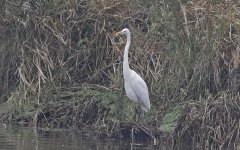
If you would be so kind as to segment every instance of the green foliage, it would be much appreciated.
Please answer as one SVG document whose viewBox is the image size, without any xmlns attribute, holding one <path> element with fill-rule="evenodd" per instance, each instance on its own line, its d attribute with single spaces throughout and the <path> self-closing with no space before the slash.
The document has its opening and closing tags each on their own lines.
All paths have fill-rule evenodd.
<svg viewBox="0 0 240 150">
<path fill-rule="evenodd" d="M 38 112 L 38 109 L 36 104 L 24 104 L 8 103 L 1 103 L 0 106 L 0 116 L 8 117 L 9 120 L 21 121 L 30 121 L 33 116 Z"/>
<path fill-rule="evenodd" d="M 176 128 L 178 124 L 178 121 L 181 115 L 181 114 L 185 107 L 185 104 L 183 103 L 175 103 L 175 104 L 169 107 L 166 112 L 162 120 L 161 119 L 161 123 L 159 128 L 161 131 L 170 132 L 168 133 L 173 133 Z"/>
</svg>

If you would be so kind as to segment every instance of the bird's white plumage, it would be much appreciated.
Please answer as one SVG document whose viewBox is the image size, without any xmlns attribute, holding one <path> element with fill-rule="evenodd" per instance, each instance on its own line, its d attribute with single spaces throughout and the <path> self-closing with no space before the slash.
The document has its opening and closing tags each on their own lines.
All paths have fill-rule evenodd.
<svg viewBox="0 0 240 150">
<path fill-rule="evenodd" d="M 130 70 L 130 76 L 126 79 L 125 77 L 124 81 L 124 85 L 126 93 L 130 100 L 132 100 L 136 105 L 140 105 L 141 109 L 147 112 L 150 110 L 150 102 L 149 98 L 148 89 L 146 84 L 142 78 L 133 70 Z"/>
<path fill-rule="evenodd" d="M 127 43 L 125 47 L 123 65 L 124 84 L 124 85 L 126 93 L 129 99 L 135 103 L 135 104 L 140 106 L 143 111 L 148 112 L 150 109 L 150 102 L 148 90 L 147 86 L 144 80 L 133 70 L 129 68 L 128 57 L 128 52 L 130 45 L 131 39 L 130 35 L 130 31 L 126 28 L 119 33 L 125 34 L 127 37 Z"/>
</svg>

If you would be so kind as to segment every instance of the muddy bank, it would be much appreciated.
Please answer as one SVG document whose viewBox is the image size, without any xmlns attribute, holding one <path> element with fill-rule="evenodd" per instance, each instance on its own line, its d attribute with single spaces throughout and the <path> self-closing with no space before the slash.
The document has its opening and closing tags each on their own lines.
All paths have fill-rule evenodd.
<svg viewBox="0 0 240 150">
<path fill-rule="evenodd" d="M 181 145 L 181 143 L 187 143 L 192 146 L 206 149 L 210 147 L 215 149 L 221 147 L 225 149 L 228 148 L 232 149 L 237 147 L 239 142 L 240 108 L 240 101 L 238 96 L 232 98 L 225 94 L 219 95 L 219 97 L 204 99 L 197 101 L 190 101 L 174 103 L 163 112 L 159 120 L 152 116 L 156 116 L 154 109 L 143 116 L 141 123 L 136 123 L 133 118 L 134 114 L 134 105 L 123 95 L 105 88 L 97 86 L 86 86 L 64 89 L 59 89 L 46 97 L 43 101 L 41 105 L 34 104 L 24 105 L 13 104 L 7 103 L 3 104 L 0 112 L 1 122 L 5 124 L 10 123 L 16 123 L 32 127 L 51 129 L 51 128 L 76 129 L 85 133 L 85 135 L 102 139 L 125 139 L 131 140 L 137 143 L 141 142 L 144 143 L 158 145 L 162 144 Z"/>
</svg>

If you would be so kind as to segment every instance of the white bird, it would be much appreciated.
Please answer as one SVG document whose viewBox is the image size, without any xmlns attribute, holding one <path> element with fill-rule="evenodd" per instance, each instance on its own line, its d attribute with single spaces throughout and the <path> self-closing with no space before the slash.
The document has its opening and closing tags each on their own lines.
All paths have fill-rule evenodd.
<svg viewBox="0 0 240 150">
<path fill-rule="evenodd" d="M 149 97 L 148 88 L 145 82 L 134 70 L 130 69 L 128 59 L 128 53 L 130 45 L 131 39 L 130 33 L 129 29 L 125 28 L 121 31 L 116 33 L 115 35 L 125 34 L 127 38 L 127 42 L 125 46 L 123 63 L 123 67 L 124 83 L 125 90 L 128 97 L 128 98 L 136 104 L 139 110 L 139 106 L 143 111 L 148 112 L 150 109 L 150 101 Z M 135 119 L 138 121 L 139 121 L 140 113 L 139 111 L 138 114 L 138 118 Z"/>
</svg>

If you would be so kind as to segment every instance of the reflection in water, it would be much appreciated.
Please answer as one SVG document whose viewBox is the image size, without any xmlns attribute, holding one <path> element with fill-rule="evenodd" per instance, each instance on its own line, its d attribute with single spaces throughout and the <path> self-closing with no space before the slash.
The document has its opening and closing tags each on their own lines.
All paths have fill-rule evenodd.
<svg viewBox="0 0 240 150">
<path fill-rule="evenodd" d="M 104 141 L 100 141 L 91 139 L 80 132 L 76 131 L 63 130 L 51 131 L 41 130 L 33 128 L 19 127 L 13 126 L 9 126 L 6 128 L 0 128 L 0 150 L 126 150 L 131 150 L 129 149 L 138 150 L 142 150 L 159 149 L 153 146 L 131 146 L 130 142 L 116 141 L 110 141 L 112 140 Z M 167 147 L 161 147 L 160 149 L 165 150 Z"/>
</svg>

